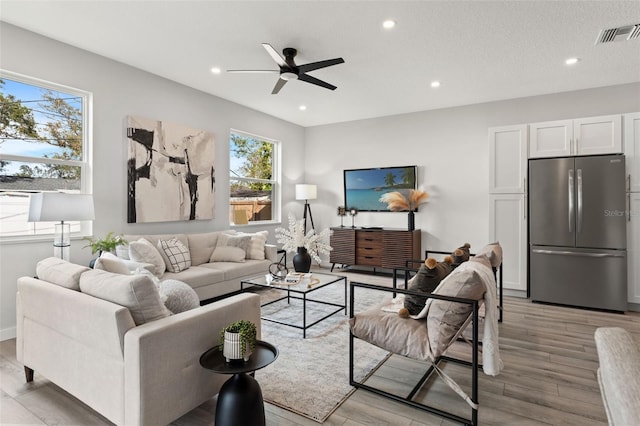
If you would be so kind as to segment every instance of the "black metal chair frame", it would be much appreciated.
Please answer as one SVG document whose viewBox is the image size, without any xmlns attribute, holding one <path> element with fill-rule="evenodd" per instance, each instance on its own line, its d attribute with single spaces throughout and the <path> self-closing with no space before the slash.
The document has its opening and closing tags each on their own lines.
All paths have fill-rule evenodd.
<svg viewBox="0 0 640 426">
<path fill-rule="evenodd" d="M 414 401 L 415 396 L 435 370 L 434 366 L 444 361 L 453 362 L 471 367 L 472 380 L 470 400 L 477 406 L 478 402 L 478 370 L 481 366 L 478 359 L 479 347 L 478 324 L 480 302 L 475 300 L 430 294 L 426 298 L 428 298 L 468 304 L 473 308 L 468 319 L 453 338 L 451 342 L 455 341 L 458 337 L 467 327 L 470 320 L 472 327 L 472 338 L 470 343 L 472 348 L 472 361 L 470 362 L 442 355 L 437 358 L 407 396 L 403 397 L 368 385 L 363 382 L 355 382 L 354 377 L 354 341 L 357 337 L 350 330 L 349 351 L 349 382 L 352 387 L 363 389 L 424 411 L 430 412 L 437 415 L 463 424 L 478 425 L 478 409 L 471 407 L 471 418 L 464 418 L 457 415 L 432 406 Z M 378 290 L 395 294 L 398 293 L 425 297 L 425 293 L 404 289 L 392 288 L 352 281 L 350 285 L 350 318 L 354 317 L 355 288 L 364 288 Z"/>
</svg>

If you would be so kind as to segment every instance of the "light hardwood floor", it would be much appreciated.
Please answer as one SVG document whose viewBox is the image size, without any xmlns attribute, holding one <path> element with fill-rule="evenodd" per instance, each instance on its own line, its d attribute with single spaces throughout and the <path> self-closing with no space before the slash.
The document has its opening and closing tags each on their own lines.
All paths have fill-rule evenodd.
<svg viewBox="0 0 640 426">
<path fill-rule="evenodd" d="M 500 375 L 493 377 L 480 373 L 479 396 L 480 405 L 479 418 L 481 425 L 588 425 L 607 424 L 596 377 L 598 362 L 593 333 L 598 326 L 620 326 L 630 331 L 640 342 L 640 314 L 631 312 L 623 315 L 531 303 L 527 300 L 507 297 L 505 301 L 505 318 L 500 327 L 500 349 L 505 368 Z M 107 420 L 69 394 L 36 373 L 34 382 L 26 385 L 22 366 L 17 362 L 15 354 L 15 339 L 0 342 L 0 424 L 67 425 L 110 425 Z M 358 389 L 328 419 L 324 424 L 349 426 L 364 425 L 447 425 L 452 424 L 438 417 L 383 398 Z M 393 356 L 370 379 L 373 384 L 395 390 L 409 388 L 424 366 L 417 362 Z M 468 417 L 467 406 L 439 380 L 435 380 L 418 396 Z M 318 423 L 266 403 L 267 424 L 272 425 L 314 425 Z M 175 421 L 173 425 L 212 425 L 215 411 L 215 398 Z M 469 384 L 468 369 L 450 363 L 444 370 L 464 387 Z M 391 280 L 387 277 L 347 273 L 350 280 L 388 285 Z"/>
</svg>

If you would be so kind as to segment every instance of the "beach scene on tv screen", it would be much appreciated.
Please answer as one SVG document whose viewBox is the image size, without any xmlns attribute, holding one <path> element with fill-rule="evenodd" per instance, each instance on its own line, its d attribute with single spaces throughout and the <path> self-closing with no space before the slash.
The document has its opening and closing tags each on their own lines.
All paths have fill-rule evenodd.
<svg viewBox="0 0 640 426">
<path fill-rule="evenodd" d="M 361 211 L 388 211 L 387 204 L 379 201 L 380 197 L 385 193 L 394 191 L 398 191 L 407 196 L 410 189 L 415 189 L 416 182 L 415 171 L 415 167 L 409 167 L 386 168 L 351 170 L 345 170 L 344 174 L 345 184 L 345 202 L 347 208 L 355 208 Z"/>
</svg>

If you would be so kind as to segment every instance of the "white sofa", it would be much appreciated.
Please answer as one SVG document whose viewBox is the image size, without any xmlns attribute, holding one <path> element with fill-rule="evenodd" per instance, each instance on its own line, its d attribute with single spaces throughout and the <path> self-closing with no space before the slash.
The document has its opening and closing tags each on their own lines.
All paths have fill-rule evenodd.
<svg viewBox="0 0 640 426">
<path fill-rule="evenodd" d="M 243 319 L 256 323 L 260 338 L 260 297 L 246 292 L 203 306 L 141 324 L 133 309 L 69 288 L 36 278 L 24 277 L 18 279 L 17 308 L 17 360 L 24 364 L 27 381 L 33 380 L 33 372 L 40 374 L 79 399 L 117 425 L 162 425 L 170 423 L 214 396 L 229 376 L 215 374 L 201 367 L 198 360 L 204 351 L 218 344 L 219 331 L 231 322 Z M 137 285 L 146 279 L 154 287 L 151 277 L 118 275 L 74 265 L 79 269 L 75 276 L 88 277 L 86 284 L 92 284 L 93 276 L 110 280 L 105 288 L 111 289 L 114 282 L 124 281 Z"/>
<path fill-rule="evenodd" d="M 224 243 L 223 234 L 227 236 L 255 236 L 262 233 L 245 234 L 227 230 L 203 233 L 183 234 L 139 235 L 124 235 L 125 240 L 130 243 L 143 238 L 148 241 L 156 248 L 160 240 L 168 240 L 175 238 L 184 244 L 190 252 L 191 267 L 178 273 L 165 271 L 157 278 L 164 280 L 177 280 L 187 283 L 194 289 L 201 301 L 240 291 L 240 281 L 245 278 L 268 273 L 269 264 L 277 261 L 277 249 L 275 245 L 263 243 L 264 249 L 264 256 L 248 256 L 240 262 L 222 261 L 211 261 L 214 251 Z M 125 260 L 130 260 L 127 246 L 122 246 L 117 249 L 117 256 Z M 136 265 L 129 262 L 129 267 L 133 269 Z M 266 232 L 262 232 L 265 242 L 266 240 Z M 149 268 L 149 264 L 143 265 Z"/>
<path fill-rule="evenodd" d="M 625 426 L 630 425 L 637 425 L 640 421 L 640 349 L 629 332 L 619 327 L 602 327 L 595 330 L 595 340 L 599 362 L 598 379 L 609 425 Z"/>
</svg>

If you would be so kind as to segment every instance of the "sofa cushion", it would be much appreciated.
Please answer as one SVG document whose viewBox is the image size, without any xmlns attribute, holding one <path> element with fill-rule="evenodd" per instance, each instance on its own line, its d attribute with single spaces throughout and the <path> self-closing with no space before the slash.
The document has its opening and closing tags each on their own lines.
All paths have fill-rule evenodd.
<svg viewBox="0 0 640 426">
<path fill-rule="evenodd" d="M 249 236 L 250 238 L 246 250 L 246 259 L 265 260 L 265 246 L 267 241 L 268 235 L 268 231 L 260 231 L 255 233 L 244 233 L 240 232 L 236 235 L 241 236 Z"/>
<path fill-rule="evenodd" d="M 137 240 L 129 243 L 129 256 L 131 260 L 138 262 L 153 264 L 154 265 L 153 272 L 157 277 L 161 277 L 166 269 L 165 263 L 160 253 L 152 243 L 144 238 L 141 238 Z"/>
<path fill-rule="evenodd" d="M 187 234 L 188 245 L 191 256 L 191 262 L 192 266 L 197 266 L 209 262 L 214 249 L 216 246 L 218 237 L 221 232 L 211 232 L 207 233 Z"/>
<path fill-rule="evenodd" d="M 429 342 L 434 357 L 440 356 L 448 346 L 453 338 L 468 318 L 472 308 L 470 304 L 434 299 L 430 299 L 430 303 L 427 313 L 427 322 Z M 475 300 L 480 300 L 484 297 L 485 286 L 478 272 L 473 264 L 465 263 L 455 269 L 443 280 L 433 293 L 440 295 Z"/>
<path fill-rule="evenodd" d="M 245 250 L 239 247 L 227 246 L 217 246 L 213 251 L 211 257 L 210 262 L 237 262 L 244 263 L 246 254 Z"/>
<path fill-rule="evenodd" d="M 80 278 L 80 289 L 84 293 L 128 308 L 137 326 L 138 325 L 171 315 L 161 301 L 159 290 L 152 280 L 147 275 L 121 275 L 95 269 L 85 272 Z"/>
<path fill-rule="evenodd" d="M 165 307 L 175 314 L 196 308 L 200 306 L 199 298 L 195 291 L 186 283 L 176 280 L 164 280 L 159 283 L 159 291 L 165 298 L 164 303 Z"/>
<path fill-rule="evenodd" d="M 79 283 L 81 275 L 85 272 L 90 270 L 90 268 L 68 262 L 62 259 L 54 257 L 49 257 L 38 262 L 36 268 L 36 274 L 39 279 L 73 290 L 79 291 L 80 289 Z"/>
<path fill-rule="evenodd" d="M 225 262 L 218 262 L 201 265 L 204 268 L 215 271 L 222 272 L 225 280 L 232 280 L 252 275 L 256 275 L 268 273 L 268 269 L 270 262 L 265 260 L 261 261 L 255 260 L 247 260 L 243 263 Z"/>
<path fill-rule="evenodd" d="M 173 238 L 168 240 L 159 240 L 157 247 L 165 263 L 167 270 L 171 272 L 178 272 L 187 269 L 191 266 L 191 258 L 189 250 L 185 245 L 176 238 Z"/>
<path fill-rule="evenodd" d="M 194 266 L 178 273 L 167 272 L 163 275 L 163 279 L 167 280 L 170 279 L 178 280 L 188 284 L 193 288 L 203 287 L 220 282 L 225 281 L 224 271 L 210 268 L 206 268 L 209 264 L 205 264 L 198 266 Z"/>
<path fill-rule="evenodd" d="M 127 275 L 131 273 L 125 262 L 121 259 L 111 253 L 103 252 L 100 256 L 96 261 L 94 265 L 94 269 L 104 270 L 108 272 L 119 274 L 123 274 Z"/>
</svg>

